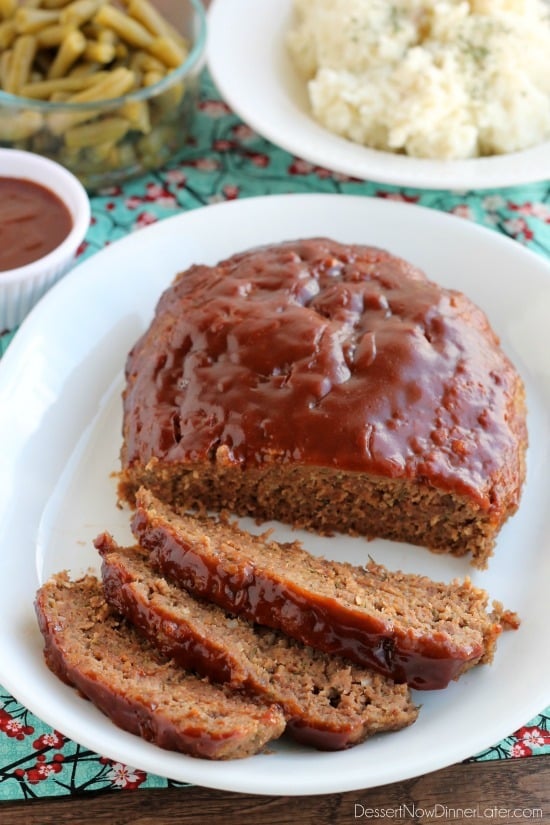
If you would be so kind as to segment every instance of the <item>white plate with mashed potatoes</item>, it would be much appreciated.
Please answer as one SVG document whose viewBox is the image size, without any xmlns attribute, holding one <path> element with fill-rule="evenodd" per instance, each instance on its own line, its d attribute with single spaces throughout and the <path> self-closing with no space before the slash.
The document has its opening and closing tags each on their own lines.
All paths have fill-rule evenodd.
<svg viewBox="0 0 550 825">
<path fill-rule="evenodd" d="M 411 187 L 458 190 L 503 187 L 550 179 L 550 21 L 545 0 L 442 0 L 263 0 L 214 0 L 209 15 L 208 65 L 214 80 L 226 102 L 258 133 L 289 152 L 313 164 L 356 178 Z"/>
</svg>

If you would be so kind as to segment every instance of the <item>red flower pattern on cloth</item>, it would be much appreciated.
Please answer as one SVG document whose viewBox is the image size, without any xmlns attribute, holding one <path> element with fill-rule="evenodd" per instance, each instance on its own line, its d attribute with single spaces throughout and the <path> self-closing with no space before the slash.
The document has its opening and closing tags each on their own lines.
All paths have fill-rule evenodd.
<svg viewBox="0 0 550 825">
<path fill-rule="evenodd" d="M 232 127 L 231 132 L 235 139 L 242 141 L 249 141 L 257 139 L 257 134 L 252 128 L 247 125 L 243 123 L 239 123 Z"/>
<path fill-rule="evenodd" d="M 264 153 L 259 153 L 255 152 L 257 153 L 252 153 L 248 154 L 250 161 L 256 166 L 262 168 L 269 166 L 270 161 L 268 156 Z"/>
<path fill-rule="evenodd" d="M 185 186 L 187 181 L 187 177 L 183 169 L 176 169 L 168 170 L 165 177 L 167 184 L 174 185 L 179 188 Z"/>
<path fill-rule="evenodd" d="M 220 164 L 218 160 L 210 157 L 203 157 L 197 159 L 193 161 L 189 161 L 188 165 L 192 166 L 198 170 L 205 172 L 209 172 L 214 171 L 220 168 Z"/>
<path fill-rule="evenodd" d="M 515 734 L 519 744 L 522 744 L 530 749 L 544 747 L 550 744 L 550 731 L 544 730 L 537 726 L 526 726 L 519 729 Z"/>
<path fill-rule="evenodd" d="M 228 152 L 234 149 L 237 144 L 233 141 L 225 139 L 216 139 L 212 145 L 212 149 L 217 152 Z"/>
<path fill-rule="evenodd" d="M 153 213 L 146 211 L 140 213 L 137 217 L 133 228 L 137 229 L 145 227 L 157 222 L 158 219 Z"/>
<path fill-rule="evenodd" d="M 397 202 L 412 203 L 417 203 L 421 198 L 417 195 L 409 195 L 404 193 L 394 192 L 377 191 L 376 196 L 384 199 L 393 201 Z"/>
<path fill-rule="evenodd" d="M 133 196 L 126 198 L 125 203 L 126 208 L 133 210 L 146 203 L 152 203 L 159 207 L 168 208 L 174 208 L 177 204 L 175 195 L 165 186 L 152 182 L 146 185 L 145 195 L 139 196 Z M 178 184 L 182 183 L 182 179 L 178 179 Z M 185 184 L 185 177 L 183 174 L 183 184 Z M 143 217 L 142 220 L 147 220 Z"/>
<path fill-rule="evenodd" d="M 521 217 L 508 219 L 503 222 L 503 227 L 507 233 L 511 235 L 515 239 L 521 242 L 531 241 L 534 237 L 534 233 L 529 226 L 526 220 Z"/>
<path fill-rule="evenodd" d="M 53 730 L 43 734 L 33 742 L 33 748 L 40 750 L 46 748 L 61 749 L 67 740 L 62 734 L 57 731 Z"/>
<path fill-rule="evenodd" d="M 122 187 L 119 185 L 115 185 L 113 186 L 107 187 L 102 190 L 102 195 L 110 197 L 118 197 L 122 195 Z"/>
<path fill-rule="evenodd" d="M 124 789 L 136 789 L 146 780 L 147 776 L 146 772 L 123 764 L 119 762 L 103 759 L 102 762 L 110 766 L 106 776 L 112 783 L 114 787 Z"/>
<path fill-rule="evenodd" d="M 161 207 L 172 207 L 176 205 L 176 201 L 175 197 L 167 188 L 156 183 L 148 183 L 146 189 L 146 199 L 148 202 L 152 202 Z"/>
<path fill-rule="evenodd" d="M 315 168 L 312 164 L 307 161 L 303 160 L 299 158 L 294 158 L 287 171 L 291 175 L 308 175 L 313 173 Z"/>
<path fill-rule="evenodd" d="M 510 756 L 517 758 L 531 756 L 532 752 L 531 748 L 522 741 L 518 741 L 513 744 L 510 750 Z"/>
<path fill-rule="evenodd" d="M 223 188 L 223 194 L 226 200 L 231 200 L 235 199 L 239 197 L 239 193 L 240 191 L 238 186 L 229 184 Z"/>
<path fill-rule="evenodd" d="M 453 215 L 471 220 L 475 218 L 471 208 L 468 204 L 459 204 L 451 210 Z"/>
<path fill-rule="evenodd" d="M 19 719 L 15 718 L 3 709 L 0 709 L 0 731 L 4 732 L 7 736 L 21 741 L 34 732 L 34 727 L 28 725 L 24 725 Z"/>
<path fill-rule="evenodd" d="M 358 180 L 342 173 L 335 173 L 321 166 L 313 164 L 303 159 L 295 157 L 287 169 L 288 174 L 294 176 L 300 176 L 315 175 L 318 179 L 323 180 L 332 179 L 340 183 L 353 182 L 358 182 Z"/>
<path fill-rule="evenodd" d="M 220 118 L 232 112 L 226 103 L 220 100 L 210 99 L 200 101 L 198 108 L 202 112 L 212 118 Z"/>
<path fill-rule="evenodd" d="M 535 203 L 529 202 L 520 204 L 516 204 L 509 201 L 506 205 L 509 210 L 524 215 L 536 218 L 550 225 L 550 208 L 547 204 L 536 202 Z"/>
<path fill-rule="evenodd" d="M 48 779 L 53 775 L 60 773 L 63 768 L 64 757 L 63 754 L 56 754 L 50 762 L 46 761 L 46 755 L 42 754 L 37 757 L 35 765 L 27 769 L 17 769 L 14 773 L 20 780 L 25 779 L 29 784 L 33 785 Z"/>
</svg>

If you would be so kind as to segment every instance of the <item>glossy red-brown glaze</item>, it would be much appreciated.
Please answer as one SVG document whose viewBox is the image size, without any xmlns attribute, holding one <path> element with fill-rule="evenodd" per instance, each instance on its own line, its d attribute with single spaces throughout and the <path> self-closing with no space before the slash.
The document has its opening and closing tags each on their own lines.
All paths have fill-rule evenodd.
<svg viewBox="0 0 550 825">
<path fill-rule="evenodd" d="M 184 624 L 176 621 L 173 614 L 166 614 L 158 603 L 150 607 L 136 597 L 130 586 L 134 580 L 131 576 L 125 577 L 119 566 L 110 562 L 109 553 L 114 547 L 108 534 L 102 534 L 93 542 L 102 556 L 102 580 L 106 600 L 109 604 L 143 632 L 162 654 L 172 659 L 187 670 L 196 672 L 218 682 L 230 682 L 233 687 L 240 687 L 254 694 L 258 693 L 257 685 L 253 684 L 249 673 L 244 672 L 232 656 L 230 647 L 223 650 L 207 639 L 198 640 Z M 328 724 L 312 723 L 302 713 L 295 717 L 283 707 L 287 721 L 287 731 L 297 741 L 321 750 L 340 750 L 352 746 L 362 735 L 362 720 L 351 721 L 345 726 L 340 724 L 331 728 Z"/>
<path fill-rule="evenodd" d="M 287 731 L 292 738 L 301 743 L 319 750 L 328 751 L 342 750 L 351 747 L 355 742 L 353 737 L 354 732 L 351 726 L 347 731 L 315 728 L 311 726 L 299 719 L 292 719 L 287 722 Z"/>
<path fill-rule="evenodd" d="M 218 682 L 230 682 L 234 685 L 241 683 L 241 687 L 245 688 L 249 687 L 246 675 L 237 673 L 229 652 L 222 653 L 207 642 L 200 642 L 175 623 L 170 621 L 169 635 L 160 635 L 158 631 L 164 629 L 158 606 L 154 611 L 135 601 L 128 589 L 128 585 L 119 581 L 115 570 L 104 561 L 102 565 L 102 573 L 107 601 L 150 639 L 163 654 L 171 658 L 185 669 L 196 672 Z M 351 726 L 347 731 L 320 730 L 304 722 L 290 719 L 287 723 L 288 732 L 298 741 L 323 750 L 339 750 L 350 746 L 350 739 L 354 732 Z"/>
<path fill-rule="evenodd" d="M 29 180 L 20 178 L 0 177 L 0 273 L 23 266 L 44 256 L 56 248 L 70 233 L 73 223 L 69 210 L 60 198 L 48 188 Z"/>
<path fill-rule="evenodd" d="M 107 574 L 106 598 L 109 603 L 127 617 L 130 622 L 142 630 L 164 655 L 171 658 L 187 670 L 196 672 L 218 682 L 230 682 L 234 685 L 238 684 L 241 675 L 241 687 L 246 690 L 250 690 L 249 680 L 246 674 L 237 673 L 229 652 L 221 652 L 206 642 L 202 643 L 188 634 L 174 622 L 170 621 L 169 636 L 163 634 L 162 639 L 156 630 L 164 624 L 157 608 L 153 611 L 137 604 L 123 583 L 117 592 L 116 574 L 112 576 L 105 563 L 102 568 Z M 289 718 L 287 722 L 287 729 L 291 736 L 302 743 L 323 750 L 338 750 L 347 748 L 356 740 L 358 732 L 351 723 L 346 729 L 329 730 L 329 728 L 321 729 L 301 719 Z"/>
<path fill-rule="evenodd" d="M 102 565 L 102 579 L 106 601 L 117 611 L 123 615 L 136 627 L 140 629 L 162 654 L 175 661 L 187 670 L 197 672 L 219 682 L 231 682 L 237 684 L 244 682 L 246 678 L 228 652 L 219 650 L 215 644 L 192 635 L 182 626 L 176 623 L 171 615 L 166 615 L 158 604 L 153 609 L 135 598 L 130 588 L 131 580 L 124 580 L 119 567 L 110 563 L 108 555 L 104 555 Z M 101 553 L 101 545 L 96 542 L 96 546 Z"/>
<path fill-rule="evenodd" d="M 251 563 L 225 565 L 221 556 L 213 559 L 201 554 L 200 546 L 187 543 L 181 537 L 172 535 L 169 530 L 151 525 L 146 514 L 137 509 L 132 521 L 132 529 L 140 544 L 151 552 L 153 561 L 166 574 L 190 591 L 252 621 L 281 630 L 291 637 L 320 650 L 346 657 L 360 665 L 370 667 L 398 682 L 407 682 L 411 687 L 422 690 L 443 688 L 462 671 L 466 663 L 478 661 L 484 653 L 482 643 L 466 651 L 453 646 L 447 636 L 435 633 L 429 637 L 412 634 L 404 635 L 380 619 L 338 603 L 333 599 L 314 592 L 304 590 L 295 584 L 260 571 Z"/>
<path fill-rule="evenodd" d="M 238 741 L 239 734 L 214 736 L 204 731 L 198 723 L 196 727 L 188 725 L 185 731 L 175 728 L 173 722 L 163 716 L 159 708 L 153 709 L 126 696 L 109 684 L 98 679 L 96 675 L 86 673 L 82 666 L 71 665 L 64 649 L 63 641 L 59 638 L 55 626 L 51 626 L 39 597 L 35 605 L 39 625 L 45 641 L 44 654 L 48 666 L 61 680 L 77 689 L 119 727 L 152 742 L 165 749 L 179 751 L 203 758 L 216 758 L 219 753 L 227 748 L 228 743 L 232 738 Z M 272 711 L 266 707 L 266 721 Z"/>
<path fill-rule="evenodd" d="M 479 507 L 497 514 L 516 503 L 519 495 L 517 474 L 518 426 L 509 421 L 518 379 L 482 312 L 462 294 L 430 282 L 418 269 L 380 249 L 346 245 L 325 239 L 310 239 L 267 247 L 237 255 L 215 267 L 195 266 L 180 275 L 160 299 L 154 323 L 128 356 L 125 407 L 123 465 L 146 464 L 153 456 L 168 464 L 214 461 L 218 447 L 226 448 L 225 459 L 242 468 L 277 462 L 364 472 L 380 477 L 414 479 L 471 498 Z"/>
</svg>

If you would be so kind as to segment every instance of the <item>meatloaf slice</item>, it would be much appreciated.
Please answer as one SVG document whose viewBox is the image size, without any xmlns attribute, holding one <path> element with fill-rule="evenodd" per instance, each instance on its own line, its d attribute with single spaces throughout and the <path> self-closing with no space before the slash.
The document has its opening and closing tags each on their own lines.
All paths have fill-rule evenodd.
<svg viewBox="0 0 550 825">
<path fill-rule="evenodd" d="M 155 565 L 194 594 L 209 599 L 225 609 L 251 620 L 277 629 L 315 648 L 346 657 L 418 689 L 442 688 L 474 665 L 492 660 L 497 637 L 502 629 L 498 611 L 494 614 L 487 612 L 488 593 L 473 586 L 469 579 L 444 584 L 425 577 L 390 571 L 372 561 L 364 568 L 312 556 L 298 543 L 280 544 L 264 536 L 254 536 L 227 522 L 178 514 L 146 490 L 139 489 L 131 528 L 140 545 L 150 550 Z"/>
<path fill-rule="evenodd" d="M 40 628 L 45 640 L 45 659 L 48 666 L 60 679 L 74 686 L 117 725 L 164 748 L 210 759 L 227 759 L 248 756 L 257 752 L 269 741 L 280 736 L 285 727 L 285 719 L 279 707 L 234 694 L 188 673 L 160 654 L 127 623 L 114 615 L 104 599 L 101 582 L 89 575 L 77 581 L 71 581 L 66 573 L 60 573 L 44 584 L 37 593 L 35 606 Z"/>
<path fill-rule="evenodd" d="M 341 749 L 358 743 L 374 733 L 399 729 L 413 723 L 418 714 L 406 685 L 397 685 L 386 677 L 336 656 L 330 656 L 290 639 L 280 632 L 252 624 L 230 614 L 213 604 L 195 599 L 188 592 L 155 573 L 151 565 L 148 551 L 138 547 L 120 549 L 108 534 L 101 534 L 95 543 L 103 558 L 102 573 L 105 595 L 109 604 L 134 624 L 165 654 L 187 668 L 258 696 L 266 702 L 280 704 L 287 718 L 287 729 L 298 741 L 327 750 Z"/>
</svg>

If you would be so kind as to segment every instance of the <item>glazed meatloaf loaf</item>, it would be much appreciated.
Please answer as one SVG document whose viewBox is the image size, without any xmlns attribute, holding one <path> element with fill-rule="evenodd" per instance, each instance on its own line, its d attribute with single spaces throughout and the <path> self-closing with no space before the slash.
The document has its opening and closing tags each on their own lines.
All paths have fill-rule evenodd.
<svg viewBox="0 0 550 825">
<path fill-rule="evenodd" d="M 140 488 L 136 497 L 137 508 L 131 526 L 140 545 L 151 552 L 152 561 L 161 571 L 194 594 L 254 622 L 279 629 L 290 636 L 323 651 L 345 657 L 419 689 L 442 688 L 472 666 L 492 660 L 497 637 L 502 629 L 500 605 L 493 616 L 487 609 L 488 594 L 469 582 L 438 583 L 422 576 L 393 572 L 371 562 L 364 568 L 316 557 L 307 552 L 299 543 L 280 544 L 265 536 L 254 536 L 235 525 L 213 519 L 178 514 L 152 496 L 150 492 Z"/>
<path fill-rule="evenodd" d="M 210 603 L 195 598 L 153 570 L 149 553 L 140 547 L 119 548 L 109 534 L 103 534 L 94 542 L 102 557 L 102 577 L 106 599 L 111 606 L 139 628 L 162 653 L 188 669 L 259 697 L 267 703 L 281 706 L 287 720 L 287 731 L 300 742 L 325 750 L 337 750 L 357 744 L 375 733 L 400 729 L 414 722 L 418 713 L 406 684 L 399 685 L 379 674 L 336 656 L 330 656 L 303 645 L 279 632 L 247 622 Z"/>
<path fill-rule="evenodd" d="M 104 599 L 101 582 L 89 575 L 77 581 L 71 581 L 65 572 L 49 580 L 38 591 L 35 604 L 39 625 L 45 641 L 45 657 L 47 665 L 62 680 L 74 686 L 120 727 L 164 748 L 183 752 L 192 756 L 214 759 L 245 757 L 261 750 L 266 743 L 280 736 L 285 727 L 285 718 L 278 706 L 235 694 L 188 673 L 163 656 L 130 626 L 111 611 Z"/>
<path fill-rule="evenodd" d="M 404 541 L 471 558 L 475 565 L 485 567 L 500 526 L 517 509 L 524 472 L 526 434 L 523 385 L 483 313 L 464 295 L 431 282 L 415 267 L 379 249 L 318 238 L 278 244 L 238 254 L 214 266 L 195 266 L 180 274 L 159 301 L 153 322 L 127 357 L 120 496 L 131 501 L 140 484 L 179 509 L 202 507 L 280 521 L 326 533 L 337 531 Z"/>
</svg>

